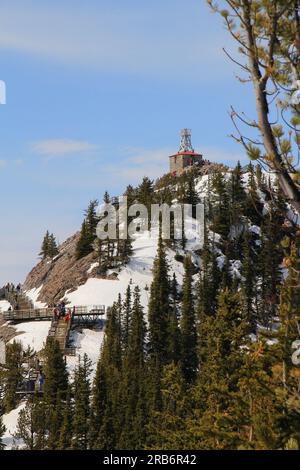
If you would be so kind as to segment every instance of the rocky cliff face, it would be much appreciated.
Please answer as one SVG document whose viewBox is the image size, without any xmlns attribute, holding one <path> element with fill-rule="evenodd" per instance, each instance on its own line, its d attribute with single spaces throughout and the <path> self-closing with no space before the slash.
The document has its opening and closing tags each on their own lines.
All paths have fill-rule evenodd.
<svg viewBox="0 0 300 470">
<path fill-rule="evenodd" d="M 51 304 L 63 298 L 67 290 L 76 290 L 81 285 L 85 283 L 89 277 L 96 277 L 97 266 L 91 269 L 92 264 L 96 262 L 95 253 L 92 253 L 83 259 L 77 260 L 75 255 L 76 245 L 80 235 L 78 231 L 76 234 L 66 240 L 59 248 L 59 254 L 52 260 L 47 259 L 39 262 L 28 275 L 23 286 L 24 290 L 36 289 L 42 286 L 39 296 L 37 300 L 47 304 Z"/>
</svg>

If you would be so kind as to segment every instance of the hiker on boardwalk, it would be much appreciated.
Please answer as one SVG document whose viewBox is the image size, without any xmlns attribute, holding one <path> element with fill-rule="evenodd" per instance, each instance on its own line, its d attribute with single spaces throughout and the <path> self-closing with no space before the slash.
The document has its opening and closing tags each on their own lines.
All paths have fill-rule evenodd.
<svg viewBox="0 0 300 470">
<path fill-rule="evenodd" d="M 27 376 L 27 391 L 32 392 L 34 391 L 34 383 L 33 374 L 32 376 L 33 371 L 29 368 Z"/>
<path fill-rule="evenodd" d="M 71 309 L 68 309 L 67 314 L 64 319 L 65 319 L 65 322 L 67 322 L 71 320 L 72 312 L 71 314 Z"/>
<path fill-rule="evenodd" d="M 65 302 L 63 301 L 59 304 L 59 308 L 61 316 L 63 316 L 64 317 L 66 313 L 66 311 Z"/>
<path fill-rule="evenodd" d="M 55 320 L 59 320 L 60 316 L 60 310 L 56 305 L 53 311 L 54 317 Z"/>
<path fill-rule="evenodd" d="M 14 285 L 11 283 L 7 283 L 5 287 L 5 289 L 8 293 L 13 292 L 14 288 Z"/>
<path fill-rule="evenodd" d="M 35 368 L 36 370 L 40 370 L 40 361 L 38 357 L 36 355 L 35 358 Z"/>
<path fill-rule="evenodd" d="M 39 371 L 37 381 L 38 379 L 38 389 L 41 393 L 43 386 L 43 376 L 41 371 Z"/>
</svg>

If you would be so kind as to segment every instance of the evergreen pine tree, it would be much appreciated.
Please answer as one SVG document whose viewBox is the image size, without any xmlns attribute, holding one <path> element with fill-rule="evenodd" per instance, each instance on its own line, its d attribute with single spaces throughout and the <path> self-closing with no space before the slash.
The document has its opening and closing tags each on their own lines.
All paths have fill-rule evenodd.
<svg viewBox="0 0 300 470">
<path fill-rule="evenodd" d="M 62 422 L 60 430 L 60 434 L 59 438 L 58 447 L 59 450 L 69 450 L 72 448 L 73 428 L 73 423 L 74 409 L 73 404 L 71 398 L 71 393 L 70 388 L 68 388 L 67 397 L 66 401 L 63 403 L 62 416 Z"/>
<path fill-rule="evenodd" d="M 145 345 L 146 327 L 144 317 L 143 309 L 140 302 L 140 291 L 137 286 L 134 291 L 134 295 L 132 309 L 132 316 L 128 341 L 128 346 L 125 355 L 123 369 L 123 391 L 122 395 L 124 418 L 122 433 L 120 437 L 120 442 L 121 448 L 134 449 L 139 449 L 145 440 L 145 431 L 144 427 L 145 421 L 144 367 L 145 361 Z"/>
<path fill-rule="evenodd" d="M 98 361 L 96 374 L 93 385 L 93 391 L 91 411 L 89 442 L 92 449 L 114 449 L 118 438 L 116 426 L 119 421 L 119 390 L 121 379 L 120 371 L 122 364 L 122 358 L 121 327 L 119 317 L 118 307 L 115 303 L 107 312 L 107 316 L 106 335 L 103 344 L 99 361 Z"/>
<path fill-rule="evenodd" d="M 132 185 L 128 185 L 124 194 L 127 198 L 127 204 L 129 208 L 135 201 L 137 197 L 137 190 L 134 189 Z"/>
<path fill-rule="evenodd" d="M 281 282 L 282 276 L 280 266 L 282 261 L 283 253 L 280 243 L 283 237 L 283 233 L 281 227 L 283 220 L 282 216 L 278 213 L 274 205 L 270 202 L 269 207 L 269 211 L 266 215 L 261 226 L 261 245 L 258 264 L 260 281 L 258 296 L 259 304 L 259 319 L 262 324 L 267 326 L 276 313 L 279 297 L 279 292 L 278 287 Z"/>
<path fill-rule="evenodd" d="M 281 288 L 279 311 L 280 327 L 278 331 L 272 331 L 265 334 L 277 340 L 272 349 L 272 356 L 276 358 L 276 364 L 273 368 L 273 372 L 275 377 L 276 396 L 280 399 L 281 416 L 277 419 L 277 433 L 279 436 L 279 443 L 281 447 L 289 446 L 289 442 L 292 438 L 297 442 L 297 446 L 300 447 L 300 412 L 299 383 L 299 368 L 294 361 L 295 350 L 293 348 L 294 342 L 299 341 L 299 323 L 300 301 L 300 272 L 299 241 L 291 244 L 290 251 L 284 262 L 288 270 L 288 275 L 284 283 Z"/>
<path fill-rule="evenodd" d="M 109 195 L 108 191 L 105 191 L 103 198 L 103 202 L 106 204 L 109 204 L 111 201 L 111 199 Z"/>
<path fill-rule="evenodd" d="M 150 226 L 149 225 L 149 220 L 151 212 L 151 205 L 154 201 L 154 188 L 153 181 L 148 178 L 149 177 L 144 177 L 142 181 L 142 182 L 137 189 L 137 197 L 139 204 L 143 204 L 147 209 L 148 213 L 148 220 L 146 221 L 142 221 L 142 226 L 148 230 L 149 230 Z M 144 225 L 148 222 L 148 226 Z"/>
<path fill-rule="evenodd" d="M 59 393 L 59 399 L 65 399 L 68 387 L 68 376 L 64 359 L 58 342 L 54 338 L 50 337 L 47 340 L 45 350 L 44 378 L 44 385 L 43 389 L 45 401 L 50 405 L 56 406 Z"/>
<path fill-rule="evenodd" d="M 62 426 L 63 416 L 63 399 L 62 399 L 66 392 L 57 391 L 57 397 L 54 403 L 45 402 L 44 406 L 47 410 L 47 428 L 48 432 L 47 439 L 47 449 L 52 450 L 58 450 L 59 448 L 60 431 Z"/>
<path fill-rule="evenodd" d="M 45 259 L 49 256 L 50 244 L 50 234 L 48 230 L 47 231 L 43 239 L 43 240 L 40 253 L 38 254 L 43 258 L 41 259 Z"/>
<path fill-rule="evenodd" d="M 248 169 L 247 197 L 245 207 L 245 214 L 251 221 L 253 224 L 260 225 L 262 217 L 262 211 L 263 205 L 259 197 L 257 190 L 258 190 L 255 175 L 254 168 L 250 161 Z"/>
<path fill-rule="evenodd" d="M 212 190 L 213 192 L 211 196 L 212 208 L 212 230 L 226 238 L 229 233 L 230 227 L 229 195 L 227 186 L 225 178 L 221 171 L 217 171 L 213 176 L 212 183 Z"/>
<path fill-rule="evenodd" d="M 215 250 L 214 243 L 209 240 L 208 232 L 206 223 L 205 222 L 204 231 L 204 242 L 201 255 L 201 266 L 198 287 L 198 295 L 197 310 L 199 318 L 200 318 L 202 314 L 208 315 L 209 314 L 214 315 L 216 310 L 217 302 L 217 296 L 220 286 L 222 278 L 222 274 L 218 267 Z"/>
<path fill-rule="evenodd" d="M 168 341 L 168 356 L 170 360 L 177 364 L 180 359 L 181 345 L 181 335 L 179 327 L 179 318 L 180 314 L 179 307 L 179 302 L 178 285 L 175 273 L 174 272 L 171 284 L 171 297 L 170 314 L 169 325 L 170 331 Z"/>
<path fill-rule="evenodd" d="M 89 404 L 91 388 L 90 385 L 91 363 L 86 353 L 81 361 L 81 358 L 75 371 L 74 384 L 73 383 L 74 391 L 74 407 L 73 430 L 73 436 L 72 445 L 73 449 L 82 450 L 86 450 L 88 446 L 89 423 L 90 419 L 90 402 Z"/>
<path fill-rule="evenodd" d="M 244 209 L 247 197 L 244 187 L 242 169 L 239 161 L 238 163 L 231 173 L 231 186 L 229 186 L 230 205 L 229 209 L 230 213 L 230 229 L 229 240 L 227 240 L 227 246 L 226 246 L 228 258 L 234 258 L 238 259 L 241 253 L 240 238 L 241 227 L 243 226 L 243 221 Z"/>
<path fill-rule="evenodd" d="M 183 286 L 182 290 L 183 294 L 181 312 L 181 320 L 180 324 L 181 330 L 181 364 L 183 376 L 188 383 L 193 382 L 196 377 L 198 364 L 197 351 L 197 341 L 196 322 L 194 304 L 192 271 L 193 265 L 190 257 L 187 256 L 184 263 L 185 273 L 183 281 Z"/>
<path fill-rule="evenodd" d="M 162 409 L 159 411 L 153 411 L 150 417 L 150 421 L 147 427 L 148 435 L 148 448 L 158 450 L 167 450 L 192 449 L 193 433 L 189 428 L 188 424 L 188 420 L 191 414 L 191 397 L 188 393 L 185 380 L 182 376 L 180 368 L 172 363 L 164 367 L 162 378 Z"/>
<path fill-rule="evenodd" d="M 121 327 L 122 335 L 122 341 L 123 349 L 126 350 L 128 346 L 128 342 L 131 323 L 132 311 L 132 309 L 131 288 L 129 284 L 126 290 L 124 304 L 123 302 L 122 315 Z"/>
<path fill-rule="evenodd" d="M 47 443 L 47 429 L 46 425 L 47 419 L 47 409 L 44 402 L 37 396 L 33 396 L 27 400 L 25 407 L 19 413 L 16 432 L 14 437 L 23 441 L 26 450 L 45 450 Z"/>
<path fill-rule="evenodd" d="M 92 243 L 95 237 L 97 224 L 98 224 L 99 218 L 96 211 L 98 204 L 98 200 L 91 200 L 89 204 L 87 209 L 85 212 L 85 218 L 87 225 L 88 232 Z"/>
<path fill-rule="evenodd" d="M 122 265 L 124 265 L 128 263 L 133 252 L 132 242 L 131 238 L 128 237 L 126 240 L 119 240 L 119 256 L 121 264 Z"/>
<path fill-rule="evenodd" d="M 233 170 L 231 174 L 231 202 L 234 204 L 238 204 L 240 210 L 242 206 L 246 199 L 246 193 L 244 188 L 242 170 L 239 160 L 236 166 Z"/>
<path fill-rule="evenodd" d="M 201 344 L 200 357 L 199 392 L 198 392 L 203 408 L 201 415 L 199 432 L 201 436 L 199 444 L 200 448 L 219 449 L 234 449 L 241 443 L 238 423 L 239 419 L 237 411 L 234 407 L 238 390 L 238 381 L 240 377 L 240 370 L 244 363 L 243 348 L 246 340 L 247 326 L 241 315 L 241 300 L 239 294 L 233 293 L 226 289 L 220 293 L 218 300 L 218 307 L 215 318 L 209 316 L 199 326 L 201 332 L 199 340 Z"/>
<path fill-rule="evenodd" d="M 85 212 L 85 218 L 82 224 L 81 229 L 80 236 L 76 248 L 76 258 L 79 259 L 86 256 L 94 251 L 94 246 L 93 246 L 95 239 L 96 235 L 96 231 L 97 225 L 99 221 L 96 210 L 98 205 L 98 200 L 92 200 L 89 204 L 87 209 Z"/>
<path fill-rule="evenodd" d="M 257 324 L 256 299 L 256 289 L 255 285 L 256 275 L 256 270 L 255 268 L 257 260 L 256 254 L 254 248 L 252 244 L 252 237 L 248 227 L 246 225 L 245 229 L 243 239 L 244 237 L 243 243 L 242 278 L 243 307 L 245 318 L 249 324 L 249 328 L 251 332 L 255 332 Z"/>
<path fill-rule="evenodd" d="M 166 255 L 162 239 L 161 230 L 161 226 L 160 228 L 157 256 L 154 261 L 153 270 L 153 280 L 151 285 L 148 315 L 149 327 L 149 351 L 151 356 L 156 358 L 160 364 L 165 364 L 168 360 L 167 354 L 168 346 L 168 338 L 170 330 L 169 320 L 170 318 L 170 288 L 168 266 Z"/>
<path fill-rule="evenodd" d="M 144 177 L 141 184 L 139 186 L 137 190 L 137 194 L 138 200 L 140 204 L 144 204 L 147 208 L 150 213 L 151 202 L 152 203 L 154 195 L 154 192 L 153 181 L 148 178 L 149 177 Z"/>
<path fill-rule="evenodd" d="M 48 256 L 52 259 L 59 253 L 57 243 L 54 234 L 51 234 L 49 237 L 49 243 Z"/>
<path fill-rule="evenodd" d="M 105 418 L 108 413 L 109 407 L 109 383 L 108 370 L 106 362 L 106 357 L 103 356 L 103 349 L 102 347 L 101 355 L 97 365 L 97 368 L 93 386 L 90 428 L 89 441 L 90 448 L 95 450 L 101 448 L 102 442 L 102 434 L 105 429 Z"/>
<path fill-rule="evenodd" d="M 5 385 L 4 390 L 4 398 L 3 402 L 6 413 L 15 408 L 18 402 L 16 391 L 18 387 L 22 381 L 22 347 L 20 343 L 14 341 L 13 343 L 6 346 L 6 371 L 4 375 L 4 381 Z"/>
<path fill-rule="evenodd" d="M 77 243 L 76 248 L 76 258 L 79 259 L 86 256 L 90 253 L 92 252 L 91 239 L 87 224 L 88 223 L 84 220 L 81 227 L 80 236 Z"/>
</svg>

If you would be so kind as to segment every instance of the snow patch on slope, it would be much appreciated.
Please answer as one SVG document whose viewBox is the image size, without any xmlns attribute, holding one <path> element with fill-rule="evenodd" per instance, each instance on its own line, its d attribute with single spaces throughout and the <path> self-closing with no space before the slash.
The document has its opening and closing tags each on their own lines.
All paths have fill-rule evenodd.
<svg viewBox="0 0 300 470">
<path fill-rule="evenodd" d="M 99 264 L 97 261 L 96 263 L 92 263 L 88 270 L 87 269 L 87 274 L 90 274 L 93 270 L 95 268 L 99 266 Z"/>
<path fill-rule="evenodd" d="M 119 294 L 124 295 L 128 286 L 131 285 L 133 290 L 136 285 L 141 289 L 141 302 L 143 307 L 147 308 L 149 300 L 149 289 L 151 285 L 153 276 L 152 270 L 157 251 L 158 238 L 155 229 L 151 236 L 150 232 L 146 231 L 140 234 L 136 234 L 132 244 L 133 253 L 128 264 L 122 268 L 118 275 L 117 279 L 109 279 L 89 278 L 85 284 L 80 286 L 74 292 L 67 292 L 65 297 L 72 306 L 77 305 L 104 305 L 107 307 L 111 306 L 117 299 Z M 199 227 L 195 222 L 188 225 L 191 236 L 187 243 L 187 250 L 191 255 L 195 264 L 199 264 L 199 259 L 193 252 L 201 246 L 200 242 Z M 174 259 L 175 253 L 172 249 L 167 249 L 167 256 L 170 268 L 170 278 L 175 273 L 178 283 L 182 283 L 184 271 L 182 263 L 178 262 Z M 111 275 L 114 271 L 112 270 L 107 273 Z"/>
<path fill-rule="evenodd" d="M 33 322 L 26 322 L 14 325 L 15 331 L 22 333 L 15 338 L 10 340 L 10 344 L 15 340 L 21 343 L 24 350 L 30 347 L 37 352 L 43 349 L 50 328 L 51 322 L 49 321 L 35 321 Z"/>
<path fill-rule="evenodd" d="M 6 429 L 5 433 L 2 440 L 5 445 L 5 450 L 9 450 L 16 446 L 22 446 L 23 442 L 24 441 L 16 439 L 12 436 L 15 432 L 16 434 L 18 417 L 20 412 L 25 406 L 25 402 L 23 402 L 15 409 L 8 413 L 4 415 L 3 416 L 3 424 L 5 425 Z"/>
<path fill-rule="evenodd" d="M 0 303 L 0 313 L 2 312 L 6 312 L 11 306 L 11 305 L 8 301 L 4 300 L 1 300 Z"/>
<path fill-rule="evenodd" d="M 72 341 L 72 345 L 76 348 L 76 356 L 67 356 L 67 363 L 68 371 L 72 374 L 78 364 L 78 359 L 80 355 L 82 359 L 85 353 L 92 362 L 92 377 L 95 373 L 97 364 L 100 354 L 101 346 L 103 341 L 104 335 L 104 331 L 96 331 L 88 329 L 83 329 L 81 333 L 77 330 L 71 331 L 70 336 L 70 341 Z"/>
<path fill-rule="evenodd" d="M 100 305 L 111 306 L 117 299 L 119 294 L 124 295 L 128 285 L 132 283 L 132 286 L 138 285 L 141 290 L 141 301 L 144 306 L 148 305 L 149 295 L 145 287 L 150 287 L 152 279 L 152 272 L 153 262 L 156 255 L 157 247 L 157 239 L 154 237 L 150 237 L 149 232 L 145 232 L 142 234 L 137 234 L 133 242 L 133 254 L 128 264 L 118 274 L 118 279 L 105 279 L 91 278 L 83 285 L 73 292 L 66 292 L 66 299 L 73 305 Z"/>
<path fill-rule="evenodd" d="M 43 308 L 47 307 L 47 305 L 37 300 L 41 291 L 43 287 L 43 285 L 42 284 L 39 288 L 35 288 L 28 291 L 26 291 L 26 294 L 33 303 L 34 304 L 34 308 Z"/>
</svg>

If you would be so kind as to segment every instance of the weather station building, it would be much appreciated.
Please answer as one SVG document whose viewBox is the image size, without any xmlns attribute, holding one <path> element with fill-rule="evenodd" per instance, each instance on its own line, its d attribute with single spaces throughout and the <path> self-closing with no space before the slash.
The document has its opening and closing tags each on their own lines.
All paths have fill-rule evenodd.
<svg viewBox="0 0 300 470">
<path fill-rule="evenodd" d="M 191 129 L 182 129 L 180 134 L 181 138 L 179 151 L 175 154 L 169 157 L 170 165 L 170 173 L 174 176 L 179 176 L 184 172 L 190 169 L 194 166 L 198 166 L 203 165 L 203 156 L 195 151 L 192 146 L 191 139 Z"/>
</svg>

